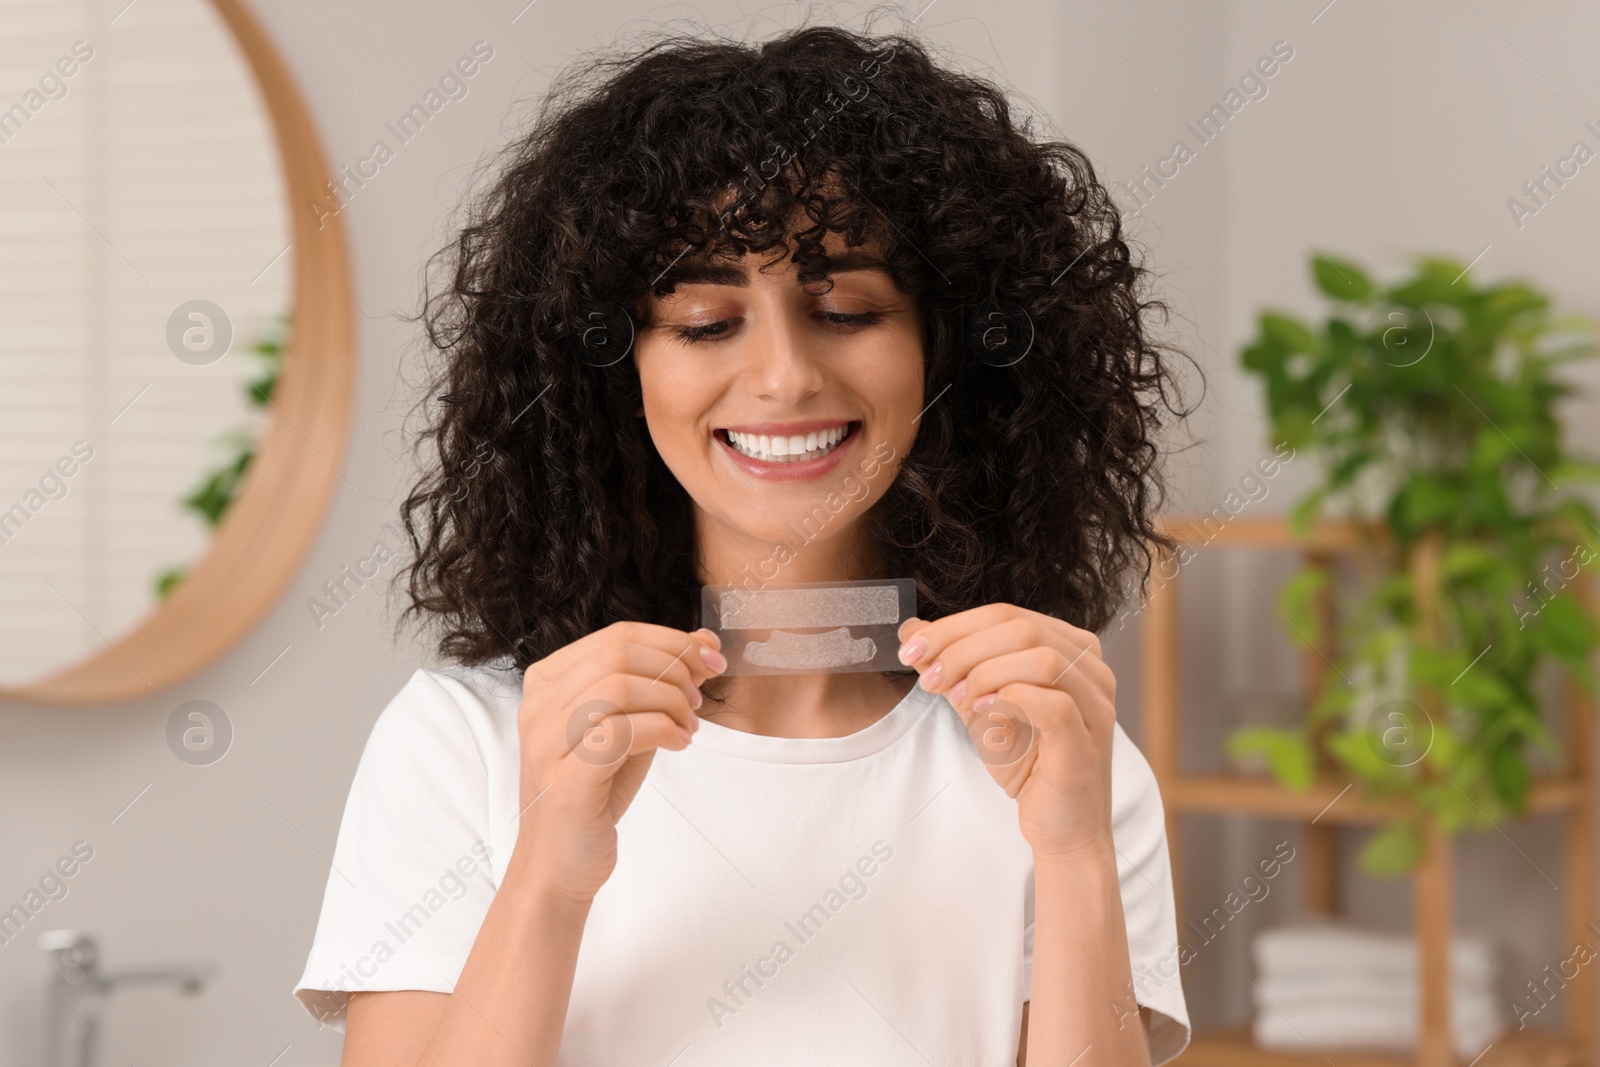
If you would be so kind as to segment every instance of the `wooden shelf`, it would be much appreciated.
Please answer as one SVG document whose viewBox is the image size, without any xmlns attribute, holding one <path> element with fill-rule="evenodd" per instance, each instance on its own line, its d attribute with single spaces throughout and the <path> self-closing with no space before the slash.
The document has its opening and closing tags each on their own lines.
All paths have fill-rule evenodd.
<svg viewBox="0 0 1600 1067">
<path fill-rule="evenodd" d="M 1163 798 L 1170 811 L 1187 812 L 1234 813 L 1273 818 L 1344 824 L 1375 824 L 1406 813 L 1406 802 L 1381 803 L 1364 800 L 1346 784 L 1333 780 L 1319 781 L 1303 794 L 1290 790 L 1271 779 L 1232 774 L 1179 776 L 1162 786 Z M 1538 814 L 1568 810 L 1584 802 L 1585 784 L 1577 779 L 1554 778 L 1535 781 L 1529 788 L 1528 814 Z"/>
<path fill-rule="evenodd" d="M 1173 1062 L 1176 1067 L 1330 1067 L 1411 1067 L 1416 1060 L 1403 1054 L 1348 1050 L 1327 1047 L 1304 1053 L 1263 1049 L 1253 1043 L 1247 1027 L 1196 1035 L 1187 1050 Z M 1472 1062 L 1472 1067 L 1577 1067 L 1584 1062 L 1580 1050 L 1574 1042 L 1559 1035 L 1532 1035 L 1512 1030 L 1494 1042 L 1481 1058 Z M 1467 1067 L 1469 1061 L 1457 1058 L 1458 1067 Z"/>
<path fill-rule="evenodd" d="M 1306 564 L 1327 568 L 1343 557 L 1393 549 L 1393 535 L 1379 524 L 1323 519 L 1302 539 L 1279 516 L 1223 516 L 1218 514 L 1165 516 L 1158 524 L 1185 551 L 1161 560 L 1161 580 L 1153 583 L 1141 612 L 1141 745 L 1158 782 L 1163 799 L 1180 930 L 1184 924 L 1182 814 L 1191 813 L 1233 814 L 1302 822 L 1305 910 L 1330 917 L 1341 913 L 1340 828 L 1380 823 L 1412 810 L 1410 800 L 1369 798 L 1342 779 L 1323 779 L 1303 793 L 1290 791 L 1268 776 L 1239 772 L 1194 776 L 1181 772 L 1182 703 L 1180 602 L 1184 563 L 1197 550 L 1295 551 Z M 1198 1036 L 1177 1062 L 1185 1067 L 1465 1067 L 1450 1049 L 1449 955 L 1455 915 L 1452 842 L 1435 818 L 1421 819 L 1422 853 L 1411 875 L 1412 916 L 1418 952 L 1419 1045 L 1412 1056 L 1332 1049 L 1300 1054 L 1258 1049 L 1245 1029 Z M 1560 896 L 1548 905 L 1561 916 L 1565 944 L 1589 941 L 1594 897 L 1591 740 L 1594 704 L 1570 679 L 1563 699 L 1568 767 L 1558 776 L 1538 780 L 1530 787 L 1529 814 L 1560 813 L 1565 864 Z M 1471 1067 L 1575 1067 L 1596 1062 L 1595 970 L 1588 968 L 1569 980 L 1563 994 L 1568 1013 L 1567 1033 L 1534 1037 L 1515 1032 L 1498 1042 Z M 1333 599 L 1326 588 L 1313 605 L 1312 647 L 1301 655 L 1302 697 L 1310 704 L 1329 683 L 1338 637 Z M 1417 614 L 1426 635 L 1435 632 L 1442 537 L 1434 530 L 1408 547 L 1404 565 L 1415 580 Z M 1578 578 L 1575 589 L 1588 612 L 1599 613 L 1591 577 Z M 1429 718 L 1444 714 L 1438 693 L 1424 688 L 1417 697 Z"/>
<path fill-rule="evenodd" d="M 1387 525 L 1349 519 L 1329 518 L 1317 521 L 1305 539 L 1295 536 L 1283 518 L 1272 515 L 1242 515 L 1221 519 L 1214 514 L 1171 514 L 1158 517 L 1156 527 L 1182 544 L 1194 548 L 1250 549 L 1292 551 L 1314 555 L 1344 555 L 1393 546 L 1395 540 Z M 1552 520 L 1555 529 L 1567 532 L 1575 542 L 1583 533 L 1563 516 Z"/>
<path fill-rule="evenodd" d="M 1209 515 L 1169 515 L 1158 519 L 1157 527 L 1189 547 L 1271 549 L 1302 552 L 1344 554 L 1389 544 L 1392 538 L 1387 528 L 1350 520 L 1325 520 L 1315 524 L 1307 539 L 1296 538 L 1282 519 L 1269 515 L 1242 515 L 1221 523 Z"/>
</svg>

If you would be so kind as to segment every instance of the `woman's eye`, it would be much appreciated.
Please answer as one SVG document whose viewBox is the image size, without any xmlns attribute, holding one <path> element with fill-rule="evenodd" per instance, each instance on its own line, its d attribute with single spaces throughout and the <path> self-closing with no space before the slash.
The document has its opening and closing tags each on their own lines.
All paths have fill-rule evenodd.
<svg viewBox="0 0 1600 1067">
<path fill-rule="evenodd" d="M 720 336 L 730 324 L 729 320 L 723 320 L 718 322 L 701 325 L 678 327 L 677 334 L 684 342 L 692 344 L 708 338 Z"/>
<path fill-rule="evenodd" d="M 677 327 L 675 333 L 687 345 L 724 337 L 736 320 L 722 320 L 712 323 Z M 859 313 L 819 312 L 817 316 L 831 326 L 846 329 L 853 329 L 874 325 L 883 319 L 882 312 Z"/>
<path fill-rule="evenodd" d="M 853 327 L 873 325 L 882 319 L 882 315 L 878 312 L 851 313 L 823 312 L 821 317 L 836 325 Z"/>
</svg>

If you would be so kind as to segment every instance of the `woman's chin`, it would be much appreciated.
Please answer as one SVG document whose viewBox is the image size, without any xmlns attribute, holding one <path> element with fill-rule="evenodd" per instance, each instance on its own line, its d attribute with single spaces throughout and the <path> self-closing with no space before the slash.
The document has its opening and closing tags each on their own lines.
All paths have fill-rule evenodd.
<svg viewBox="0 0 1600 1067">
<path fill-rule="evenodd" d="M 846 501 L 844 507 L 834 513 L 823 502 L 803 509 L 761 509 L 755 506 L 737 513 L 724 513 L 720 516 L 722 525 L 744 542 L 772 546 L 762 563 L 769 558 L 780 567 L 804 554 L 809 546 L 815 547 L 842 534 L 859 520 L 862 511 L 855 502 Z M 773 581 L 797 580 L 773 575 L 770 565 L 763 574 Z"/>
</svg>

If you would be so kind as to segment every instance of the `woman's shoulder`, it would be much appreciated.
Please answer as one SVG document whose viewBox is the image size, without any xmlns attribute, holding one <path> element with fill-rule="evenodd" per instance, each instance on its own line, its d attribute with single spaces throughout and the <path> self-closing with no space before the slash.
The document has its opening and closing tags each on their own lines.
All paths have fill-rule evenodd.
<svg viewBox="0 0 1600 1067">
<path fill-rule="evenodd" d="M 439 666 L 418 668 L 408 685 L 418 682 L 419 677 L 450 697 L 465 714 L 483 713 L 502 716 L 508 708 L 514 713 L 521 701 L 523 673 L 515 668 L 510 658 L 506 657 L 486 664 L 470 665 L 452 663 Z"/>
<path fill-rule="evenodd" d="M 417 667 L 384 708 L 373 725 L 362 760 L 436 761 L 451 754 L 478 765 L 489 765 L 507 745 L 516 747 L 516 713 L 521 700 L 521 674 L 506 661 L 480 665 L 447 664 L 433 667 Z"/>
</svg>

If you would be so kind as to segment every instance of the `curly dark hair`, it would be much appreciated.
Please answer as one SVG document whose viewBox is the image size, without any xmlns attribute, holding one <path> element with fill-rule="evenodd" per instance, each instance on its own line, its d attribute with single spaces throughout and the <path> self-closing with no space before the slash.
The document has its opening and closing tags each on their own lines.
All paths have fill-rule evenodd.
<svg viewBox="0 0 1600 1067">
<path fill-rule="evenodd" d="M 672 292 L 670 268 L 685 256 L 791 250 L 803 283 L 830 283 L 823 238 L 838 232 L 850 246 L 879 241 L 897 287 L 916 299 L 926 333 L 924 414 L 913 446 L 873 513 L 889 575 L 915 578 L 921 617 L 931 619 L 989 602 L 1010 602 L 1098 631 L 1149 577 L 1157 546 L 1176 547 L 1153 517 L 1164 495 L 1156 437 L 1179 389 L 1144 317 L 1168 308 L 1145 294 L 1148 272 L 1132 260 L 1113 201 L 1083 152 L 1065 141 L 1037 142 L 994 84 L 937 65 L 918 40 L 812 25 L 757 44 L 673 34 L 626 54 L 586 58 L 559 78 L 530 127 L 509 142 L 489 188 L 470 198 L 458 237 L 434 255 L 452 275 L 419 312 L 438 363 L 425 397 L 430 423 L 416 441 L 435 450 L 402 506 L 413 557 L 405 569 L 410 600 L 399 621 L 426 616 L 438 629 L 438 652 L 465 665 L 506 659 L 518 669 L 615 620 L 644 620 L 688 630 L 700 625 L 692 503 L 658 453 L 639 411 L 642 385 L 626 349 L 654 294 Z"/>
</svg>

